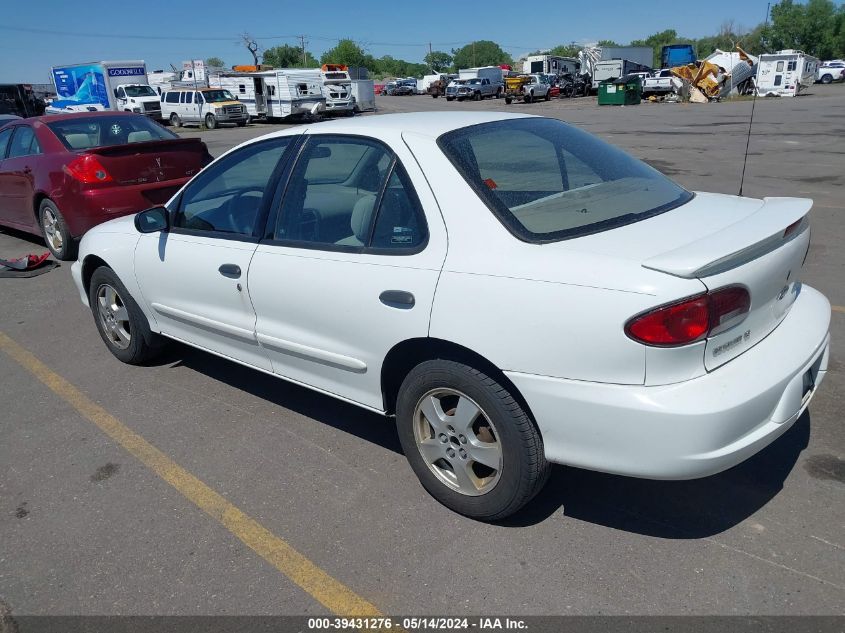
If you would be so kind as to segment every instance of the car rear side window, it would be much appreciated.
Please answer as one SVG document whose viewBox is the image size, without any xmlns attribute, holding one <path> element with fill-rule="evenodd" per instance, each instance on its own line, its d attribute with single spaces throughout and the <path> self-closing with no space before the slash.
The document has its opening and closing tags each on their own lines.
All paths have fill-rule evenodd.
<svg viewBox="0 0 845 633">
<path fill-rule="evenodd" d="M 166 93 L 165 100 L 166 103 L 179 103 L 179 92 L 170 91 Z"/>
<path fill-rule="evenodd" d="M 180 137 L 145 116 L 132 114 L 117 116 L 96 116 L 52 121 L 47 124 L 50 129 L 69 150 L 80 150 L 142 142 L 176 139 Z"/>
<path fill-rule="evenodd" d="M 438 145 L 470 186 L 514 235 L 523 240 L 533 242 L 550 242 L 602 231 L 647 218 L 680 205 L 692 198 L 691 194 L 652 168 L 593 136 L 557 120 L 533 117 L 524 119 L 512 119 L 467 127 L 445 134 L 438 139 Z"/>
</svg>

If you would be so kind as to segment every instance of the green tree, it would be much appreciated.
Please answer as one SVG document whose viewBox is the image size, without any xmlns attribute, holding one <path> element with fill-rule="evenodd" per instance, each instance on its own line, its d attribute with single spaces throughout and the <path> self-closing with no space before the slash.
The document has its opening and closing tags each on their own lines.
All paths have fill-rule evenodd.
<svg viewBox="0 0 845 633">
<path fill-rule="evenodd" d="M 320 63 L 344 64 L 348 66 L 361 67 L 365 67 L 374 72 L 377 70 L 377 64 L 375 58 L 369 54 L 352 39 L 341 39 L 336 46 L 324 52 L 321 56 Z"/>
<path fill-rule="evenodd" d="M 427 54 L 424 59 L 433 72 L 442 72 L 448 69 L 452 64 L 453 59 L 452 56 L 445 52 L 441 51 L 432 51 L 431 53 Z"/>
<path fill-rule="evenodd" d="M 765 35 L 772 50 L 790 49 L 798 49 L 823 59 L 827 59 L 845 54 L 845 10 L 841 7 L 837 8 L 831 0 L 810 0 L 805 4 L 797 4 L 790 0 L 782 0 L 771 8 L 771 24 L 765 28 Z"/>
<path fill-rule="evenodd" d="M 582 48 L 573 44 L 567 45 L 562 45 L 554 46 L 549 52 L 549 54 L 558 56 L 567 57 L 577 57 L 578 53 Z"/>
<path fill-rule="evenodd" d="M 613 40 L 606 39 L 604 40 L 599 40 L 598 45 L 600 47 L 618 47 L 621 45 L 619 44 Z"/>
<path fill-rule="evenodd" d="M 222 68 L 226 65 L 222 58 L 213 56 L 206 59 L 205 61 L 206 67 L 213 68 Z"/>
<path fill-rule="evenodd" d="M 273 47 L 264 51 L 262 58 L 264 64 L 270 65 L 276 68 L 314 68 L 319 66 L 319 62 L 315 59 L 311 53 L 306 51 L 304 61 L 301 48 L 285 44 L 284 45 Z"/>
<path fill-rule="evenodd" d="M 457 69 L 465 68 L 504 64 L 514 64 L 511 56 L 507 53 L 495 42 L 485 40 L 481 40 L 466 45 L 458 49 L 452 49 L 453 64 Z"/>
</svg>

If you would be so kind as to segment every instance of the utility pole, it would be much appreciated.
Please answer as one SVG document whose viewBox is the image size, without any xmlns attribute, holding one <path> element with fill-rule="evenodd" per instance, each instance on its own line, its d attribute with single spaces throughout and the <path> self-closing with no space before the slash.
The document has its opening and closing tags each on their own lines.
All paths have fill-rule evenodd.
<svg viewBox="0 0 845 633">
<path fill-rule="evenodd" d="M 305 35 L 300 35 L 299 38 L 301 42 L 302 56 L 302 60 L 303 68 L 307 68 L 307 61 L 306 46 Z"/>
<path fill-rule="evenodd" d="M 472 44 L 473 58 L 473 67 L 476 67 L 476 59 L 475 46 L 475 42 L 474 40 Z"/>
<path fill-rule="evenodd" d="M 432 64 L 432 45 L 430 41 L 429 43 L 429 67 L 432 72 L 434 72 L 434 70 Z"/>
</svg>

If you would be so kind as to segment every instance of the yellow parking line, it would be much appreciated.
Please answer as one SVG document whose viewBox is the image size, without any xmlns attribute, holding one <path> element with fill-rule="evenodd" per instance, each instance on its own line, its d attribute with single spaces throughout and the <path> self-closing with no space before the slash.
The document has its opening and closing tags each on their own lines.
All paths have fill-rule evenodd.
<svg viewBox="0 0 845 633">
<path fill-rule="evenodd" d="M 832 310 L 836 312 L 840 312 L 845 313 L 845 306 L 838 306 L 834 305 L 833 307 L 832 305 Z"/>
<path fill-rule="evenodd" d="M 271 532 L 167 456 L 86 396 L 70 383 L 5 334 L 0 331 L 0 349 L 22 366 L 84 417 L 92 422 L 121 446 L 197 506 L 216 520 L 246 545 L 333 613 L 344 616 L 376 617 L 382 615 L 377 608 L 320 568 L 282 539 Z"/>
</svg>

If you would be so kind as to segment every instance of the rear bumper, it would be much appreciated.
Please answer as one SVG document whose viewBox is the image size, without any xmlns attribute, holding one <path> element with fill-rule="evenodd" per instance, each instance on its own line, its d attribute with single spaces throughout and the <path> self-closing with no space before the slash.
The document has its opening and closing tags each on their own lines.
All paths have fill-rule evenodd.
<svg viewBox="0 0 845 633">
<path fill-rule="evenodd" d="M 505 372 L 527 401 L 544 439 L 546 457 L 551 461 L 605 472 L 655 479 L 691 479 L 716 473 L 742 462 L 784 433 L 800 417 L 826 375 L 829 353 L 830 303 L 817 291 L 804 285 L 787 318 L 765 339 L 745 353 L 706 375 L 678 384 L 651 387 L 615 385 L 568 380 L 511 372 Z"/>
<path fill-rule="evenodd" d="M 91 228 L 108 220 L 135 213 L 154 206 L 164 204 L 191 178 L 186 177 L 167 181 L 95 189 L 83 191 L 71 201 L 64 202 L 61 207 L 74 237 L 80 237 Z M 65 210 L 68 205 L 72 207 Z"/>
</svg>

